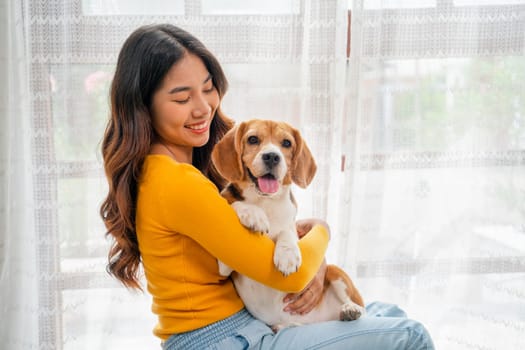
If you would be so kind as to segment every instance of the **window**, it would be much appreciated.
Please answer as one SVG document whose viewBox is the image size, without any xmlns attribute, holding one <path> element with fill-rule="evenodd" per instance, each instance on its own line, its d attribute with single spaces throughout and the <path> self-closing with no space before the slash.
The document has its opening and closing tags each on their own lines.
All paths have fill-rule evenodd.
<svg viewBox="0 0 525 350">
<path fill-rule="evenodd" d="M 438 348 L 454 349 L 475 348 L 498 348 L 503 340 L 510 347 L 517 346 L 522 319 L 516 321 L 518 305 L 522 302 L 525 246 L 523 196 L 525 189 L 523 161 L 525 153 L 525 96 L 523 92 L 523 31 L 509 30 L 523 26 L 517 18 L 524 10 L 523 3 L 444 1 L 428 2 L 384 1 L 365 1 L 351 10 L 351 17 L 360 19 L 352 25 L 352 47 L 347 80 L 355 84 L 346 98 L 357 121 L 347 121 L 345 138 L 346 184 L 351 184 L 342 195 L 349 202 L 343 207 L 350 219 L 342 222 L 340 229 L 348 235 L 337 246 L 351 247 L 337 251 L 347 267 L 354 268 L 365 294 L 370 298 L 381 298 L 388 289 L 390 300 L 399 300 L 414 318 L 427 320 L 430 329 L 434 331 Z M 465 327 L 466 322 L 473 322 L 473 327 Z"/>
</svg>

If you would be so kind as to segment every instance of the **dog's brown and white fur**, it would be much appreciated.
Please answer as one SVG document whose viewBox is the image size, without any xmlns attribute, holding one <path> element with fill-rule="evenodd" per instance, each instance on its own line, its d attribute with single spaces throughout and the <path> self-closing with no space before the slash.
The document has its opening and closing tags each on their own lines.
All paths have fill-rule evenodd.
<svg viewBox="0 0 525 350">
<path fill-rule="evenodd" d="M 285 123 L 266 120 L 251 120 L 241 123 L 228 132 L 215 147 L 212 156 L 212 161 L 219 172 L 230 184 L 221 192 L 235 210 L 242 224 L 253 230 L 267 234 L 275 243 L 274 260 L 275 267 L 285 275 L 293 273 L 301 266 L 301 255 L 297 244 L 299 240 L 295 224 L 297 207 L 291 191 L 292 182 L 303 188 L 309 185 L 316 173 L 316 165 L 310 151 L 297 130 Z M 324 285 L 323 297 L 317 306 L 309 313 L 302 315 L 293 315 L 283 310 L 284 306 L 283 299 L 286 293 L 273 289 L 237 273 L 232 275 L 236 289 L 249 311 L 257 318 L 276 329 L 292 325 L 311 323 L 332 320 L 353 320 L 359 318 L 364 312 L 363 301 L 359 293 L 346 273 L 335 265 L 328 265 Z M 219 261 L 219 270 L 222 275 L 230 275 L 231 269 Z"/>
</svg>

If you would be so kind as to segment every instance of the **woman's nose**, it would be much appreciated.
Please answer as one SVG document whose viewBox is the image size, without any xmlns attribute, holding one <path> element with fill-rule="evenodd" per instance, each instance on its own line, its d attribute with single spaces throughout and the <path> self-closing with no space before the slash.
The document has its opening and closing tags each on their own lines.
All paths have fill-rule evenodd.
<svg viewBox="0 0 525 350">
<path fill-rule="evenodd" d="M 199 117 L 203 116 L 208 115 L 211 113 L 212 109 L 209 102 L 204 95 L 201 95 L 195 99 L 194 100 L 194 104 L 193 108 L 192 113 L 194 117 Z"/>
</svg>

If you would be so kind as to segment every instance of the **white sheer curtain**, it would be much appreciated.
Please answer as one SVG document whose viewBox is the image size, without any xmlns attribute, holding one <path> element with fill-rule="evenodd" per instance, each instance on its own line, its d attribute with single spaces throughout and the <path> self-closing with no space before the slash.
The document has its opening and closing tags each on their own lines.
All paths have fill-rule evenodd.
<svg viewBox="0 0 525 350">
<path fill-rule="evenodd" d="M 343 84 L 334 78 L 345 73 L 346 3 L 341 1 L 233 1 L 220 3 L 213 1 L 144 1 L 52 0 L 2 1 L 1 55 L 5 77 L 0 83 L 2 95 L 1 206 L 2 229 L 0 237 L 1 287 L 0 317 L 2 349 L 157 349 L 159 342 L 151 333 L 156 320 L 150 310 L 148 295 L 126 291 L 104 272 L 108 247 L 98 209 L 105 193 L 105 181 L 102 174 L 99 145 L 108 111 L 108 89 L 118 52 L 125 38 L 138 26 L 149 23 L 168 22 L 183 27 L 202 39 L 219 58 L 229 77 L 231 89 L 224 102 L 224 110 L 237 120 L 255 117 L 288 120 L 304 131 L 321 165 L 316 186 L 327 189 L 333 147 L 337 147 L 337 123 L 341 124 L 342 114 L 337 114 L 335 91 L 337 83 L 343 92 Z M 327 210 L 325 191 L 302 192 L 304 215 L 324 216 Z"/>
<path fill-rule="evenodd" d="M 433 334 L 438 349 L 525 349 L 525 166 L 525 3 L 520 1 L 371 1 L 354 1 L 351 14 L 351 51 L 348 69 L 347 111 L 343 136 L 346 161 L 339 231 L 341 235 L 339 262 L 351 268 L 366 298 L 393 301 L 403 306 L 411 316 L 424 322 Z"/>
<path fill-rule="evenodd" d="M 36 242 L 38 239 L 34 227 L 35 210 L 36 202 L 33 197 L 31 146 L 31 122 L 30 103 L 31 97 L 28 81 L 29 67 L 26 46 L 27 27 L 23 20 L 23 6 L 2 2 L 0 6 L 0 67 L 2 80 L 0 84 L 0 208 L 0 336 L 3 348 L 35 348 L 38 344 L 38 322 L 35 311 L 38 307 L 38 279 Z"/>
<path fill-rule="evenodd" d="M 525 18 L 523 2 L 506 5 L 494 0 L 481 7 L 463 1 L 358 1 L 351 4 L 351 55 L 347 58 L 348 3 L 344 0 L 214 1 L 210 0 L 162 1 L 118 0 L 25 0 L 0 3 L 2 73 L 1 90 L 0 211 L 0 338 L 5 349 L 142 349 L 159 348 L 151 332 L 155 320 L 149 309 L 149 295 L 126 291 L 104 272 L 108 243 L 97 210 L 106 190 L 98 148 L 108 111 L 108 89 L 117 55 L 125 37 L 139 25 L 167 21 L 193 32 L 219 57 L 231 84 L 222 109 L 237 121 L 254 117 L 287 120 L 302 130 L 317 160 L 319 171 L 309 190 L 297 190 L 301 216 L 325 217 L 334 229 L 328 260 L 339 263 L 351 273 L 367 301 L 380 300 L 397 303 L 428 326 L 439 349 L 525 349 L 522 333 L 525 328 L 524 155 L 525 141 L 524 52 Z"/>
</svg>

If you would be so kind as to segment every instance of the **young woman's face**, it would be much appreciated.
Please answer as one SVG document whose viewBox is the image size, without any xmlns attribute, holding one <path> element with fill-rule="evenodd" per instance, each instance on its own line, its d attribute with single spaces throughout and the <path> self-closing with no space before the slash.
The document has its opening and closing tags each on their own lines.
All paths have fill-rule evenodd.
<svg viewBox="0 0 525 350">
<path fill-rule="evenodd" d="M 212 77 L 201 59 L 192 54 L 185 54 L 181 60 L 172 66 L 164 78 L 159 89 L 153 94 L 151 110 L 153 126 L 160 138 L 160 141 L 174 153 L 178 161 L 191 163 L 192 148 L 205 145 L 208 141 L 211 122 L 220 102 L 219 94 L 213 84 Z"/>
</svg>

